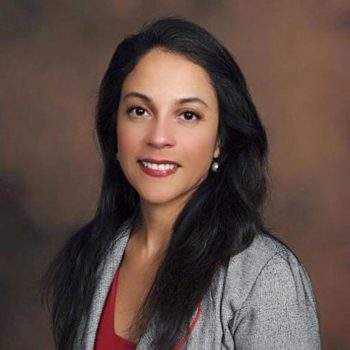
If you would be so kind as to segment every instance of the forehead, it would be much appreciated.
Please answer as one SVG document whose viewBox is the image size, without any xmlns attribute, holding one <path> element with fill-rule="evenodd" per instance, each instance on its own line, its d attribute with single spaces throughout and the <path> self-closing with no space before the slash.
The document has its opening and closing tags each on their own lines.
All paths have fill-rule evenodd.
<svg viewBox="0 0 350 350">
<path fill-rule="evenodd" d="M 211 83 L 208 73 L 200 66 L 194 63 L 184 56 L 179 54 L 170 52 L 158 48 L 152 50 L 145 55 L 141 59 L 125 79 L 122 89 L 122 95 L 132 90 L 136 89 L 155 97 L 168 96 L 176 97 L 197 96 L 205 99 L 210 103 L 216 103 L 216 95 L 215 90 Z"/>
</svg>

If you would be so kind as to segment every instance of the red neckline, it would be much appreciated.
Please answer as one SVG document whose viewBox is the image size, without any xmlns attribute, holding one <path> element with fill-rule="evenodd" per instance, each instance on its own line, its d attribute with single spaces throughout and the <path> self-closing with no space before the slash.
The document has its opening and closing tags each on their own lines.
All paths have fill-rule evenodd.
<svg viewBox="0 0 350 350">
<path fill-rule="evenodd" d="M 105 321 L 111 325 L 108 332 L 110 337 L 115 338 L 116 341 L 122 343 L 131 348 L 136 349 L 138 343 L 136 343 L 119 335 L 115 333 L 114 328 L 114 313 L 115 303 L 117 295 L 117 288 L 119 273 L 119 266 L 115 273 L 112 283 L 110 294 L 108 297 L 110 306 L 108 307 L 110 311 L 107 313 L 110 314 L 106 317 L 110 320 Z M 186 342 L 190 336 L 194 329 L 202 313 L 201 301 L 197 307 L 194 319 L 192 321 L 188 330 L 177 345 L 175 346 L 173 350 L 180 350 Z M 105 309 L 107 306 L 105 304 Z"/>
</svg>

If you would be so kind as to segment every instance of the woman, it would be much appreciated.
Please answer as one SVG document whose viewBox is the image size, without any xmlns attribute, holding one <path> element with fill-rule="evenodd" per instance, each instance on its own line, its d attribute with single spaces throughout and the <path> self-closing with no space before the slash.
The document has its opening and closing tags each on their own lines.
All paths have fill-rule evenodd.
<svg viewBox="0 0 350 350">
<path fill-rule="evenodd" d="M 266 189 L 265 171 L 267 147 L 266 134 L 250 97 L 240 69 L 226 49 L 204 29 L 182 18 L 168 17 L 149 24 L 120 43 L 115 52 L 101 84 L 97 109 L 96 125 L 104 162 L 104 175 L 99 205 L 94 219 L 68 240 L 46 274 L 46 301 L 51 307 L 54 336 L 58 349 L 203 349 L 320 349 L 319 330 L 315 300 L 308 275 L 300 262 L 290 250 L 267 232 L 260 216 Z"/>
</svg>

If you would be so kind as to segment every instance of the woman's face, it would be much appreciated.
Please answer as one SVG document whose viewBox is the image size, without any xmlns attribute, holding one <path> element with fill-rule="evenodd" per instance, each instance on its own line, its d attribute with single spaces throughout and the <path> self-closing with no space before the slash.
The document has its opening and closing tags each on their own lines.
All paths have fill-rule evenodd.
<svg viewBox="0 0 350 350">
<path fill-rule="evenodd" d="M 153 204 L 183 203 L 207 176 L 213 157 L 219 157 L 219 144 L 217 136 L 218 126 L 218 103 L 215 90 L 210 83 L 209 76 L 203 68 L 193 63 L 183 56 L 158 49 L 153 49 L 141 59 L 123 83 L 117 115 L 117 124 L 118 156 L 121 168 L 129 182 L 139 194 L 141 201 Z"/>
</svg>

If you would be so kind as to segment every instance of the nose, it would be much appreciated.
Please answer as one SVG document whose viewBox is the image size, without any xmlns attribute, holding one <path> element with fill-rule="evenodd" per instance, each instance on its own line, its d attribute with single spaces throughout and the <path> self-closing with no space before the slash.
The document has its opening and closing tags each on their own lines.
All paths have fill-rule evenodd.
<svg viewBox="0 0 350 350">
<path fill-rule="evenodd" d="M 167 148 L 172 147 L 176 144 L 175 139 L 174 131 L 171 125 L 171 121 L 164 118 L 155 118 L 150 124 L 147 131 L 145 140 L 147 144 L 155 148 Z"/>
</svg>

